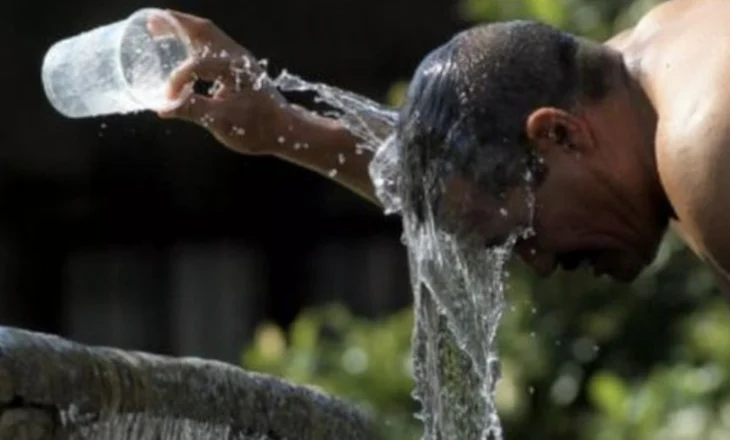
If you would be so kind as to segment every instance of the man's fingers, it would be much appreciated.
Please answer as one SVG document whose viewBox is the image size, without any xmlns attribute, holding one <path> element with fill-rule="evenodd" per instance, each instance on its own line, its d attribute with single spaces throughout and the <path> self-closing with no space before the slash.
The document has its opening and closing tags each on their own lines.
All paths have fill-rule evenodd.
<svg viewBox="0 0 730 440">
<path fill-rule="evenodd" d="M 215 83 L 219 98 L 248 86 L 261 69 L 249 51 L 239 45 L 209 20 L 189 14 L 172 10 L 166 10 L 170 17 L 175 20 L 187 35 L 188 43 L 195 54 L 173 72 L 169 81 L 169 98 L 178 99 L 186 86 L 198 80 Z M 164 15 L 158 15 L 150 18 L 147 24 L 150 33 L 157 38 L 163 38 L 177 32 L 176 26 L 172 25 L 169 18 Z"/>
<path fill-rule="evenodd" d="M 180 105 L 173 109 L 165 111 L 158 112 L 158 116 L 163 119 L 178 119 L 183 120 L 207 127 L 209 127 L 216 122 L 216 100 L 203 96 L 192 94 L 183 101 Z"/>
<path fill-rule="evenodd" d="M 208 19 L 197 16 L 179 11 L 168 9 L 167 8 L 166 12 L 173 16 L 184 28 L 188 29 L 202 28 L 211 26 L 212 24 Z"/>
<path fill-rule="evenodd" d="M 240 48 L 237 43 L 219 28 L 214 23 L 208 19 L 173 10 L 166 11 L 176 20 L 186 33 L 190 39 L 189 43 L 196 52 L 204 55 L 208 52 L 224 51 L 231 51 Z"/>
<path fill-rule="evenodd" d="M 204 58 L 193 58 L 185 62 L 173 72 L 169 80 L 168 91 L 169 98 L 173 100 L 177 99 L 183 94 L 185 87 L 198 80 L 214 83 L 216 87 L 228 90 L 238 90 L 250 81 L 249 74 L 244 70 L 235 66 L 242 63 L 234 63 L 232 59 L 219 57 L 206 57 Z"/>
<path fill-rule="evenodd" d="M 150 34 L 155 38 L 173 37 L 173 36 L 177 35 L 177 30 L 170 22 L 168 18 L 163 15 L 157 14 L 153 14 L 148 20 L 147 25 L 147 29 Z"/>
</svg>

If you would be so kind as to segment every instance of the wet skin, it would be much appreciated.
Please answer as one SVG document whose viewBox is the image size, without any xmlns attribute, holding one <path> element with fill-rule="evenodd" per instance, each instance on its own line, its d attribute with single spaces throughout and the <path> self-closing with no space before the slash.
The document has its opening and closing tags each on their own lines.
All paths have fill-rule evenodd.
<svg viewBox="0 0 730 440">
<path fill-rule="evenodd" d="M 721 286 L 730 278 L 730 235 L 724 228 L 730 221 L 730 147 L 730 45 L 730 3 L 725 0 L 671 0 L 653 9 L 634 26 L 603 44 L 615 57 L 620 83 L 602 102 L 586 104 L 570 113 L 550 108 L 537 108 L 524 125 L 531 142 L 543 157 L 549 173 L 537 191 L 534 221 L 535 236 L 518 242 L 517 253 L 540 274 L 549 275 L 557 268 L 572 269 L 588 262 L 597 275 L 605 274 L 619 280 L 631 281 L 654 259 L 659 243 L 671 224 L 692 250 L 719 275 Z M 204 125 L 223 145 L 243 154 L 273 155 L 324 175 L 334 168 L 339 170 L 334 180 L 377 204 L 367 170 L 370 154 L 354 155 L 357 140 L 334 120 L 310 114 L 290 104 L 276 91 L 265 87 L 254 91 L 251 76 L 232 74 L 243 60 L 252 62 L 256 58 L 208 20 L 172 11 L 191 36 L 193 46 L 207 50 L 177 74 L 172 83 L 171 95 L 180 96 L 193 79 L 221 80 L 222 85 L 211 97 L 189 96 L 179 108 L 159 116 L 177 118 Z M 464 233 L 486 245 L 497 244 L 510 231 L 531 221 L 523 189 L 515 188 L 498 201 L 457 178 L 447 183 L 448 190 L 446 211 L 460 221 Z M 292 149 L 294 142 L 310 144 L 308 149 Z M 276 142 L 281 133 L 288 133 L 285 143 Z M 347 154 L 347 162 L 339 164 L 338 155 Z M 214 115 L 212 124 L 204 115 Z"/>
</svg>

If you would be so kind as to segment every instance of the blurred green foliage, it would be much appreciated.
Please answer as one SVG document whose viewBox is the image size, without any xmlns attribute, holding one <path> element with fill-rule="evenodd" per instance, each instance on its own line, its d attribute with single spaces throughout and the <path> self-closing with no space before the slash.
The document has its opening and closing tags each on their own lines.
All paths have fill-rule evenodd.
<svg viewBox="0 0 730 440">
<path fill-rule="evenodd" d="M 655 263 L 630 286 L 593 278 L 588 272 L 558 273 L 549 280 L 540 280 L 517 261 L 510 267 L 508 303 L 499 334 L 503 372 L 498 389 L 498 403 L 508 440 L 550 439 L 603 440 L 717 440 L 730 438 L 730 312 L 708 272 L 671 232 L 663 243 Z M 411 415 L 418 409 L 410 396 L 412 385 L 409 362 L 412 317 L 410 309 L 378 321 L 358 319 L 336 306 L 302 314 L 287 336 L 273 326 L 263 326 L 242 361 L 247 368 L 267 372 L 301 383 L 311 384 L 369 407 L 387 419 L 392 440 L 419 439 L 420 425 Z M 657 1 L 592 0 L 464 0 L 461 11 L 475 22 L 531 17 L 592 38 L 603 39 L 628 26 Z M 390 98 L 397 103 L 406 83 L 397 83 Z"/>
<path fill-rule="evenodd" d="M 244 355 L 243 364 L 246 368 L 267 373 L 321 389 L 328 393 L 345 398 L 378 415 L 378 419 L 386 421 L 389 438 L 405 440 L 419 438 L 421 428 L 412 415 L 417 411 L 417 404 L 411 397 L 413 386 L 410 358 L 412 311 L 408 309 L 383 319 L 375 321 L 354 317 L 343 307 L 333 305 L 326 307 L 307 310 L 299 316 L 286 335 L 277 326 L 266 324 L 260 327 L 251 345 Z"/>
</svg>

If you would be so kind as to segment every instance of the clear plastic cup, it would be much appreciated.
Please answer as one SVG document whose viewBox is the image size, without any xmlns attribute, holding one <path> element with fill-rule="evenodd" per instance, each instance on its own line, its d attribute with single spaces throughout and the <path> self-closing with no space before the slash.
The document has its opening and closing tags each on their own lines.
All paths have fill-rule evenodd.
<svg viewBox="0 0 730 440">
<path fill-rule="evenodd" d="M 160 111 L 173 108 L 177 103 L 168 98 L 168 81 L 172 72 L 190 57 L 192 53 L 186 33 L 172 15 L 163 10 L 148 8 L 139 10 L 124 20 L 97 28 L 58 42 L 49 49 L 44 58 L 42 69 L 42 79 L 46 95 L 53 107 L 62 114 L 71 118 L 79 118 L 136 112 L 147 110 Z M 156 24 L 152 30 L 148 24 L 153 17 Z"/>
</svg>

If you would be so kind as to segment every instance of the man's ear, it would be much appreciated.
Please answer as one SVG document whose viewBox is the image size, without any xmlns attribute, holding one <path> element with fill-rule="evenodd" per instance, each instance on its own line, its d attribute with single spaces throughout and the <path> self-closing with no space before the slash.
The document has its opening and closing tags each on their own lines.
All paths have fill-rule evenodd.
<svg viewBox="0 0 730 440">
<path fill-rule="evenodd" d="M 538 148 L 538 152 L 542 154 L 548 153 L 556 148 L 561 148 L 580 152 L 592 148 L 593 144 L 585 121 L 581 118 L 563 110 L 550 107 L 543 107 L 532 112 L 527 120 L 525 130 L 530 142 Z"/>
</svg>

